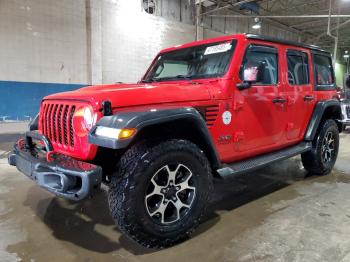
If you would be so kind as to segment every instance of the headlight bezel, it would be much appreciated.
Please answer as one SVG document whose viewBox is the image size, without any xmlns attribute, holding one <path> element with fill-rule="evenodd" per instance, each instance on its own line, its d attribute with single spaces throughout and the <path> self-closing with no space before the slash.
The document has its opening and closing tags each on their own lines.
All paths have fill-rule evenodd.
<svg viewBox="0 0 350 262">
<path fill-rule="evenodd" d="M 97 114 L 94 110 L 90 105 L 85 105 L 80 107 L 74 112 L 73 119 L 73 127 L 75 134 L 76 134 L 81 137 L 86 136 L 89 132 L 95 125 L 97 120 Z"/>
</svg>

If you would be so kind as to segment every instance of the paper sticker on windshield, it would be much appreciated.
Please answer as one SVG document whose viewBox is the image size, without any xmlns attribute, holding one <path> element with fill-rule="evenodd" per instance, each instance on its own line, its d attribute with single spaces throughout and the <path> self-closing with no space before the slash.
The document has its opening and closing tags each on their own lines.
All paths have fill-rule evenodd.
<svg viewBox="0 0 350 262">
<path fill-rule="evenodd" d="M 207 55 L 219 53 L 226 52 L 232 48 L 231 43 L 224 43 L 222 44 L 221 44 L 213 46 L 207 47 L 205 51 L 204 55 Z"/>
</svg>

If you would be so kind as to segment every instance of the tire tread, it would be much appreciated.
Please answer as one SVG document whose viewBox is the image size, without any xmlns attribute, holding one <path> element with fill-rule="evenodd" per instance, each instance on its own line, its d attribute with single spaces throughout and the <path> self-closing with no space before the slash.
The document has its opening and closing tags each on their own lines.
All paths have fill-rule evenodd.
<svg viewBox="0 0 350 262">
<path fill-rule="evenodd" d="M 143 175 L 135 171 L 139 165 L 147 165 L 147 156 L 152 155 L 158 156 L 167 151 L 172 150 L 185 150 L 192 153 L 197 159 L 205 170 L 206 178 L 210 181 L 209 186 L 209 190 L 203 200 L 208 203 L 210 199 L 212 189 L 213 189 L 210 164 L 202 151 L 194 144 L 185 140 L 174 140 L 176 139 L 155 143 L 140 143 L 133 146 L 121 157 L 117 167 L 117 173 L 112 176 L 108 196 L 108 200 L 112 216 L 120 230 L 125 234 L 143 246 L 150 248 L 161 248 L 170 246 L 189 238 L 193 231 L 199 224 L 206 212 L 205 207 L 201 212 L 198 218 L 196 218 L 191 226 L 186 232 L 187 233 L 170 238 L 160 238 L 151 235 L 143 230 L 142 226 L 135 223 L 136 219 L 136 212 L 130 208 L 132 206 L 133 196 L 136 192 L 138 176 Z"/>
</svg>

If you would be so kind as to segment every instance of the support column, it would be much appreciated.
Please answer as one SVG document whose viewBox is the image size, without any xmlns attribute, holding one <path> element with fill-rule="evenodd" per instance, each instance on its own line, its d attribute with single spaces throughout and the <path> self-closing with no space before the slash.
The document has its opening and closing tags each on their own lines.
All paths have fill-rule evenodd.
<svg viewBox="0 0 350 262">
<path fill-rule="evenodd" d="M 197 0 L 196 3 L 196 40 L 203 40 L 204 38 L 204 29 L 202 23 L 202 15 L 201 17 L 202 11 L 202 0 Z"/>
<path fill-rule="evenodd" d="M 87 71 L 89 84 L 103 84 L 102 69 L 102 1 L 98 0 L 86 0 L 86 15 L 87 49 Z"/>
</svg>

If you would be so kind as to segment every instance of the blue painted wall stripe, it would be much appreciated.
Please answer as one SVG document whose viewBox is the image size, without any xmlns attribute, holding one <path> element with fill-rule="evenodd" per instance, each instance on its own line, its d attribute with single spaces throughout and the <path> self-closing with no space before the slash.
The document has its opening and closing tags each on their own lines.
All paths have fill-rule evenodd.
<svg viewBox="0 0 350 262">
<path fill-rule="evenodd" d="M 40 103 L 42 98 L 50 94 L 74 90 L 82 87 L 87 85 L 79 84 L 71 84 L 49 83 L 21 82 L 13 81 L 0 81 L 0 122 L 4 116 L 7 116 L 6 120 L 27 120 L 31 117 L 35 116 L 39 110 Z"/>
</svg>

